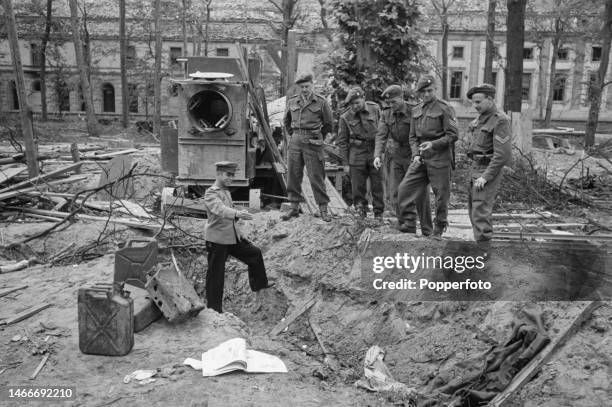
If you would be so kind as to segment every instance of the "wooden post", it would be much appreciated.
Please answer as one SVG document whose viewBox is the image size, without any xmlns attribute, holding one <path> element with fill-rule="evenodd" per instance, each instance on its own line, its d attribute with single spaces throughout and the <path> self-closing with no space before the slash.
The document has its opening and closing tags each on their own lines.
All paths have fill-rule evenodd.
<svg viewBox="0 0 612 407">
<path fill-rule="evenodd" d="M 159 137 L 161 133 L 161 69 L 162 49 L 161 26 L 161 0 L 155 0 L 154 5 L 155 37 L 155 51 L 154 74 L 154 130 L 154 134 Z"/>
<path fill-rule="evenodd" d="M 80 162 L 80 155 L 77 143 L 72 143 L 70 147 L 70 150 L 72 158 L 74 163 L 76 163 Z M 81 169 L 82 168 L 78 167 L 75 169 L 75 173 L 79 174 L 81 173 Z"/>
<path fill-rule="evenodd" d="M 293 86 L 295 79 L 297 68 L 297 61 L 298 57 L 296 45 L 296 30 L 288 30 L 287 49 L 287 84 L 286 95 L 288 90 Z"/>
<path fill-rule="evenodd" d="M 32 120 L 32 113 L 27 100 L 27 95 L 25 89 L 25 82 L 18 44 L 18 39 L 14 12 L 12 2 L 12 0 L 4 0 L 4 5 L 7 24 L 7 31 L 16 79 L 16 85 L 18 93 L 18 98 L 22 131 L 26 148 L 26 156 L 29 178 L 37 177 L 39 173 L 37 160 L 38 154 L 37 144 L 34 135 Z"/>
<path fill-rule="evenodd" d="M 128 102 L 128 97 L 127 68 L 126 63 L 127 49 L 125 4 L 125 0 L 119 0 L 119 10 L 120 24 L 119 31 L 120 53 L 121 90 L 122 98 L 122 124 L 123 128 L 127 128 L 129 123 Z"/>
</svg>

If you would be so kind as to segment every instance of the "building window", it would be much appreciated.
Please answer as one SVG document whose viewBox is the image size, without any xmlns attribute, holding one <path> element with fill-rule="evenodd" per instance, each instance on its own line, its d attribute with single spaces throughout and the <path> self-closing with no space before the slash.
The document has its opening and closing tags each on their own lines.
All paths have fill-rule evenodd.
<svg viewBox="0 0 612 407">
<path fill-rule="evenodd" d="M 59 112 L 70 111 L 70 90 L 68 86 L 65 81 L 59 79 L 56 83 L 56 93 L 58 105 Z"/>
<path fill-rule="evenodd" d="M 10 82 L 9 80 L 9 106 L 11 106 L 12 110 L 19 110 L 19 102 L 17 89 L 15 81 L 11 80 Z"/>
<path fill-rule="evenodd" d="M 219 56 L 229 56 L 229 49 L 227 48 L 216 48 L 216 55 Z"/>
<path fill-rule="evenodd" d="M 40 92 L 41 90 L 41 81 L 39 80 L 34 80 L 32 83 L 32 92 Z"/>
<path fill-rule="evenodd" d="M 452 71 L 450 81 L 450 95 L 449 95 L 451 99 L 457 99 L 461 98 L 462 93 L 462 89 L 463 71 Z"/>
<path fill-rule="evenodd" d="M 564 61 L 569 59 L 569 52 L 567 48 L 559 48 L 557 52 L 557 56 L 558 60 L 560 60 Z"/>
<path fill-rule="evenodd" d="M 128 85 L 128 108 L 129 112 L 134 113 L 138 113 L 138 92 L 137 85 L 132 83 L 131 83 L 129 84 Z"/>
<path fill-rule="evenodd" d="M 530 99 L 531 84 L 532 74 L 530 73 L 523 73 L 522 78 L 522 100 L 527 101 L 531 100 Z"/>
<path fill-rule="evenodd" d="M 30 49 L 31 65 L 34 66 L 38 67 L 42 65 L 42 60 L 41 49 L 38 44 L 34 43 L 30 43 Z"/>
<path fill-rule="evenodd" d="M 182 55 L 182 48 L 180 47 L 170 47 L 170 68 L 173 69 L 178 69 L 180 68 L 180 64 L 177 60 L 178 57 L 179 59 Z"/>
<path fill-rule="evenodd" d="M 526 60 L 532 60 L 533 58 L 533 47 L 523 48 L 523 59 Z"/>
<path fill-rule="evenodd" d="M 556 74 L 555 77 L 553 91 L 553 101 L 565 101 L 565 93 L 567 78 L 566 74 Z"/>
<path fill-rule="evenodd" d="M 464 47 L 462 46 L 454 46 L 452 50 L 452 58 L 455 59 L 463 59 L 464 57 Z"/>
<path fill-rule="evenodd" d="M 126 51 L 126 67 L 129 68 L 133 68 L 136 64 L 136 50 L 135 46 L 131 45 L 128 45 Z"/>
<path fill-rule="evenodd" d="M 601 61 L 602 53 L 602 47 L 600 46 L 593 46 L 592 49 L 592 56 L 591 61 L 593 62 L 597 62 Z"/>
<path fill-rule="evenodd" d="M 103 112 L 115 112 L 115 94 L 113 85 L 109 83 L 104 83 L 102 86 L 103 110 Z"/>
</svg>

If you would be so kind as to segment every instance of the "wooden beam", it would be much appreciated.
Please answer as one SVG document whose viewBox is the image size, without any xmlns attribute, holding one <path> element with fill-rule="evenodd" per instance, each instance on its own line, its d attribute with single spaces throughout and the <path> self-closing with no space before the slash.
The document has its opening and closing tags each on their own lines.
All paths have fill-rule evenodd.
<svg viewBox="0 0 612 407">
<path fill-rule="evenodd" d="M 316 303 L 316 299 L 315 294 L 306 300 L 301 304 L 288 316 L 282 320 L 270 331 L 270 335 L 275 336 L 283 331 L 300 316 Z"/>
<path fill-rule="evenodd" d="M 4 321 L 3 324 L 9 325 L 15 323 L 19 322 L 30 317 L 47 308 L 52 306 L 52 304 L 42 304 L 29 309 L 18 314 Z"/>
<path fill-rule="evenodd" d="M 20 183 L 15 184 L 0 190 L 0 194 L 22 188 L 31 185 L 36 185 L 39 183 L 48 179 L 51 179 L 68 172 L 73 171 L 80 167 L 83 163 L 81 162 L 70 165 L 56 170 L 27 180 Z"/>
<path fill-rule="evenodd" d="M 29 379 L 32 380 L 34 380 L 47 362 L 49 358 L 50 354 L 48 353 L 47 352 Z"/>
<path fill-rule="evenodd" d="M 489 404 L 490 407 L 500 407 L 505 406 L 507 402 L 513 394 L 517 392 L 536 375 L 543 365 L 547 363 L 558 349 L 565 343 L 567 339 L 571 337 L 590 316 L 595 308 L 601 305 L 601 302 L 593 301 L 587 304 L 578 315 L 563 332 L 543 349 L 517 374 L 507 388 L 496 396 Z"/>
<path fill-rule="evenodd" d="M 24 171 L 27 170 L 27 167 L 21 166 L 11 166 L 7 167 L 3 167 L 0 171 L 0 184 L 1 184 L 9 180 Z"/>
<path fill-rule="evenodd" d="M 42 183 L 41 185 L 24 188 L 3 193 L 0 194 L 0 201 L 16 196 L 27 193 L 36 191 L 37 189 L 43 187 Z M 58 180 L 50 181 L 44 183 L 44 186 L 48 186 L 60 184 L 65 183 L 71 183 L 80 181 L 88 178 L 92 175 L 88 174 L 81 174 L 79 175 L 74 175 L 70 177 Z"/>
<path fill-rule="evenodd" d="M 493 232 L 493 238 L 497 239 L 501 238 L 508 239 L 529 240 L 536 239 L 567 240 L 576 241 L 581 241 L 585 240 L 592 241 L 612 241 L 612 235 L 561 235 L 550 233 L 532 233 L 510 232 Z"/>
<path fill-rule="evenodd" d="M 12 288 L 5 289 L 1 291 L 0 292 L 0 298 L 19 290 L 24 289 L 28 287 L 27 285 L 25 285 L 21 286 Z"/>
</svg>

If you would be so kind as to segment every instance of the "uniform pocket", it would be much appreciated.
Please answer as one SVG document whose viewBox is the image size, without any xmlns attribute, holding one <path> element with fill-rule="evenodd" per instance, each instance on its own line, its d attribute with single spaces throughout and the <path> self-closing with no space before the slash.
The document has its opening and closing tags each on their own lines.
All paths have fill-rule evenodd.
<svg viewBox="0 0 612 407">
<path fill-rule="evenodd" d="M 319 113 L 321 110 L 321 106 L 317 105 L 310 105 L 308 108 L 309 111 L 313 113 Z"/>
</svg>

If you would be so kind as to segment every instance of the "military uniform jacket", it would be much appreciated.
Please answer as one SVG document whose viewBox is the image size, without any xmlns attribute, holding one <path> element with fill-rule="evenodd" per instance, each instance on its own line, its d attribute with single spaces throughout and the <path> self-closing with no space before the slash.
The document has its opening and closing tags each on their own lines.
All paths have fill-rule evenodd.
<svg viewBox="0 0 612 407">
<path fill-rule="evenodd" d="M 457 123 L 454 110 L 447 102 L 439 99 L 435 99 L 425 104 L 419 104 L 412 110 L 412 119 L 410 135 L 410 145 L 413 151 L 416 153 L 420 144 L 428 141 L 432 141 L 432 149 L 423 153 L 421 157 L 425 163 L 431 165 L 436 168 L 442 168 L 451 164 L 452 156 L 451 148 L 458 139 Z"/>
<path fill-rule="evenodd" d="M 490 161 L 484 170 L 481 176 L 489 182 L 499 175 L 504 165 L 509 164 L 512 158 L 512 145 L 511 141 L 512 137 L 509 117 L 505 113 L 494 110 L 481 115 L 469 124 L 469 130 L 471 134 L 470 146 L 468 151 L 469 155 L 490 157 Z"/>
<path fill-rule="evenodd" d="M 338 137 L 337 142 L 344 165 L 362 165 L 374 159 L 374 148 L 378 125 L 381 115 L 379 106 L 373 102 L 367 101 L 363 110 L 357 113 L 355 113 L 350 109 L 341 115 L 339 122 Z"/>
<path fill-rule="evenodd" d="M 228 189 L 213 185 L 206 190 L 204 197 L 204 202 L 207 208 L 208 221 L 205 230 L 205 240 L 208 241 L 221 244 L 234 244 L 238 243 L 238 238 L 241 234 L 236 224 L 236 216 L 237 210 L 233 208 L 232 198 Z"/>
<path fill-rule="evenodd" d="M 292 97 L 288 100 L 284 120 L 284 125 L 291 136 L 300 130 L 307 131 L 311 139 L 314 132 L 320 136 L 331 132 L 332 128 L 332 112 L 330 106 L 323 96 L 313 93 L 306 101 L 299 94 Z"/>
<path fill-rule="evenodd" d="M 409 140 L 409 134 L 411 126 L 411 108 L 405 101 L 402 108 L 397 113 L 391 109 L 384 109 L 379 125 L 376 137 L 375 157 L 380 157 L 385 152 L 395 159 L 406 159 L 410 160 L 412 155 Z"/>
</svg>

